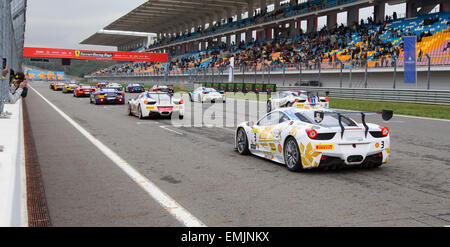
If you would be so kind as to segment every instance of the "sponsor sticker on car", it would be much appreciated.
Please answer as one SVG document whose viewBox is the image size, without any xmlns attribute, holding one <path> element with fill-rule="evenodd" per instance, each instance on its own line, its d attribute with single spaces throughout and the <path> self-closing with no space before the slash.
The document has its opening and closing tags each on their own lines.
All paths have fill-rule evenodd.
<svg viewBox="0 0 450 247">
<path fill-rule="evenodd" d="M 170 107 L 158 107 L 158 110 L 161 111 L 172 111 L 173 107 L 172 106 Z"/>
<path fill-rule="evenodd" d="M 318 151 L 327 151 L 334 150 L 334 145 L 332 144 L 316 144 L 315 146 L 315 150 Z"/>
</svg>

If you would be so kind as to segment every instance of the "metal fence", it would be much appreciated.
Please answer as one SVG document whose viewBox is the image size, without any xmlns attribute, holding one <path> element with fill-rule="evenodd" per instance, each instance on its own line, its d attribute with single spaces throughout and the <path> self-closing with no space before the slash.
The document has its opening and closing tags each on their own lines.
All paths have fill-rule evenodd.
<svg viewBox="0 0 450 247">
<path fill-rule="evenodd" d="M 313 61 L 293 63 L 263 64 L 248 66 L 244 65 L 235 67 L 232 71 L 232 77 L 237 79 L 234 82 L 250 83 L 248 82 L 273 84 L 274 83 L 281 86 L 295 85 L 300 86 L 310 85 L 315 86 L 321 86 L 325 74 L 333 74 L 337 75 L 333 79 L 340 88 L 369 88 L 368 78 L 370 73 L 383 72 L 391 73 L 391 86 L 384 85 L 383 87 L 395 89 L 398 88 L 399 73 L 404 72 L 404 66 L 403 55 L 399 59 L 395 59 L 394 57 L 364 60 L 356 59 L 344 61 L 336 60 L 323 60 L 317 62 Z M 167 72 L 169 80 L 173 81 L 183 78 L 185 82 L 229 82 L 228 77 L 231 69 L 229 65 L 223 65 L 214 67 L 210 66 L 205 67 L 175 68 Z M 425 88 L 430 90 L 432 85 L 431 76 L 432 71 L 450 71 L 450 49 L 444 53 L 438 56 L 430 56 L 427 54 L 417 59 L 417 70 L 421 72 L 427 72 Z M 148 77 L 158 81 L 163 81 L 166 75 L 165 66 L 161 66 L 161 68 L 150 71 L 111 73 L 100 74 L 86 77 L 91 78 L 105 79 L 113 77 Z M 381 86 L 375 84 L 369 86 L 375 88 Z"/>
<path fill-rule="evenodd" d="M 0 58 L 6 58 L 9 69 L 12 69 L 17 72 L 22 70 L 22 63 L 23 59 L 22 54 L 24 43 L 25 20 L 27 0 L 0 0 Z M 9 72 L 4 78 L 1 78 L 0 85 L 0 116 L 5 117 L 4 104 L 8 102 L 9 84 Z"/>
<path fill-rule="evenodd" d="M 450 105 L 450 90 L 427 90 L 405 89 L 382 89 L 372 88 L 368 89 L 362 88 L 326 88 L 296 87 L 278 87 L 277 91 L 290 90 L 297 90 L 301 89 L 306 90 L 312 90 L 324 94 L 328 92 L 329 97 L 342 98 L 348 99 L 371 100 L 381 101 L 398 102 L 418 103 L 425 104 L 431 104 Z"/>
</svg>

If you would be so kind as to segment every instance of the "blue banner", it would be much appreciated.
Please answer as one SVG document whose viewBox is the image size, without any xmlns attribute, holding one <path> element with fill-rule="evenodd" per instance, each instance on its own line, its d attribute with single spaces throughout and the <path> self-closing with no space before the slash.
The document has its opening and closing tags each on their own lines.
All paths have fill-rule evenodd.
<svg viewBox="0 0 450 247">
<path fill-rule="evenodd" d="M 416 62 L 417 61 L 416 46 L 417 37 L 415 36 L 410 36 L 406 37 L 403 37 L 404 45 L 404 82 L 407 83 L 417 83 L 417 79 Z"/>
</svg>

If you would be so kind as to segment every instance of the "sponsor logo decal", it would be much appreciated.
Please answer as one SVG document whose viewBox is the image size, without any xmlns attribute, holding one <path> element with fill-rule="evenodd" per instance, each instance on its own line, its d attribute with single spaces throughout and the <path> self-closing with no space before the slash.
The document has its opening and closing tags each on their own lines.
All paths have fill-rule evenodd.
<svg viewBox="0 0 450 247">
<path fill-rule="evenodd" d="M 318 144 L 316 145 L 315 146 L 315 150 L 321 150 L 319 151 L 328 150 L 334 150 L 334 145 L 332 144 Z"/>
</svg>

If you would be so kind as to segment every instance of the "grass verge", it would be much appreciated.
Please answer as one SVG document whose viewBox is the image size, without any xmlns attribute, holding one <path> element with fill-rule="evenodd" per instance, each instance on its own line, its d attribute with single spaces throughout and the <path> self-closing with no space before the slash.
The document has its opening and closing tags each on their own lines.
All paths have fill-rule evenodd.
<svg viewBox="0 0 450 247">
<path fill-rule="evenodd" d="M 394 114 L 403 115 L 434 118 L 446 119 L 450 119 L 450 106 L 442 105 L 417 104 L 413 103 L 408 103 L 386 102 L 380 101 L 360 100 L 342 99 L 334 98 L 330 98 L 330 108 L 331 108 L 360 111 L 377 111 L 385 109 L 394 111 Z"/>
</svg>

